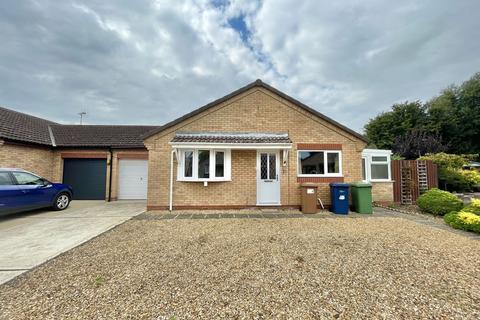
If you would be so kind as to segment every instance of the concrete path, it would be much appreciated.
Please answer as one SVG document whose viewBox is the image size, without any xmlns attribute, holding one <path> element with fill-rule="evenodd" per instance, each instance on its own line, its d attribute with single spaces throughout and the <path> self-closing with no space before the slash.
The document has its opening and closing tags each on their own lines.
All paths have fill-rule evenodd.
<svg viewBox="0 0 480 320">
<path fill-rule="evenodd" d="M 37 210 L 32 212 L 0 217 L 0 284 L 5 282 L 66 251 L 71 249 L 145 211 L 145 201 L 118 201 L 109 203 L 102 201 L 73 201 L 70 207 L 64 211 Z"/>
</svg>

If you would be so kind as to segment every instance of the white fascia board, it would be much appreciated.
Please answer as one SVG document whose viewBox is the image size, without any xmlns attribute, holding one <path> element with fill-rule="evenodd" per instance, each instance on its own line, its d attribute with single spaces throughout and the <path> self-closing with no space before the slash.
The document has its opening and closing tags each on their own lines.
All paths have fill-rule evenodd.
<svg viewBox="0 0 480 320">
<path fill-rule="evenodd" d="M 169 143 L 173 148 L 186 149 L 197 149 L 201 148 L 208 149 L 242 149 L 246 150 L 269 149 L 276 149 L 274 150 L 283 149 L 291 149 L 293 144 L 276 144 L 254 143 L 238 143 L 234 144 L 218 143 L 205 143 L 173 142 L 175 143 L 169 142 Z"/>
</svg>

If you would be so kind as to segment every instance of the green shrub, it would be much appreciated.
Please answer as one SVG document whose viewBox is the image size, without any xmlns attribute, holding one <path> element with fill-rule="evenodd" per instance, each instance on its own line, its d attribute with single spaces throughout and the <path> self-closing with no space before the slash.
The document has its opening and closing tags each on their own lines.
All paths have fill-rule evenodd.
<svg viewBox="0 0 480 320">
<path fill-rule="evenodd" d="M 461 192 L 466 191 L 471 191 L 474 187 L 480 183 L 480 175 L 478 172 L 471 170 L 463 170 L 462 167 L 479 156 L 475 154 L 467 154 L 461 155 L 442 153 L 438 153 L 436 154 L 428 154 L 419 158 L 419 160 L 430 160 L 438 166 L 438 178 L 440 182 L 440 186 L 448 190 L 452 190 Z"/>
<path fill-rule="evenodd" d="M 449 213 L 444 216 L 444 221 L 453 228 L 480 233 L 480 216 L 474 214 L 470 212 L 464 211 L 463 210 L 459 212 L 454 211 Z"/>
<path fill-rule="evenodd" d="M 419 158 L 419 160 L 430 160 L 434 163 L 438 165 L 439 167 L 444 168 L 461 169 L 465 165 L 469 163 L 472 160 L 479 156 L 476 154 L 460 154 L 462 155 L 442 153 L 431 154 L 431 153 L 425 155 Z"/>
<path fill-rule="evenodd" d="M 480 199 L 472 199 L 472 202 L 461 211 L 463 211 L 472 213 L 478 215 L 476 216 L 480 216 Z"/>
<path fill-rule="evenodd" d="M 428 191 L 422 195 L 417 199 L 417 204 L 422 211 L 437 215 L 444 215 L 452 211 L 460 211 L 463 207 L 463 202 L 451 193 L 434 188 Z"/>
</svg>

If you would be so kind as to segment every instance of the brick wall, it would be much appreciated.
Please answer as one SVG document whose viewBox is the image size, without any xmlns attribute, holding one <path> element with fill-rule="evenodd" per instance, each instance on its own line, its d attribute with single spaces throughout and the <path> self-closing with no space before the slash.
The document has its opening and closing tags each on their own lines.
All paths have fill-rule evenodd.
<svg viewBox="0 0 480 320">
<path fill-rule="evenodd" d="M 11 144 L 0 140 L 0 167 L 19 168 L 30 171 L 47 179 L 52 181 L 56 181 L 52 166 L 53 156 L 53 151 L 48 148 L 23 145 Z"/>
<path fill-rule="evenodd" d="M 389 204 L 393 203 L 394 198 L 393 189 L 393 182 L 372 182 L 372 197 L 374 202 L 377 202 L 383 204 Z"/>
<path fill-rule="evenodd" d="M 293 145 L 289 153 L 288 165 L 281 168 L 281 204 L 287 206 L 298 206 L 300 202 L 299 182 L 297 180 L 297 144 L 322 144 L 341 145 L 344 182 L 351 182 L 361 180 L 361 151 L 365 147 L 365 143 L 349 133 L 344 131 L 296 106 L 269 91 L 262 88 L 254 88 L 244 93 L 153 136 L 145 141 L 149 154 L 149 174 L 148 205 L 149 209 L 166 208 L 169 203 L 169 172 L 171 147 L 167 144 L 173 137 L 176 131 L 214 131 L 251 132 L 288 132 Z M 232 150 L 232 182 L 209 182 L 208 186 L 204 188 L 203 183 L 175 181 L 173 202 L 176 207 L 202 206 L 256 206 L 256 150 Z M 329 204 L 329 188 L 327 182 L 319 182 L 319 193 L 324 203 Z"/>
</svg>

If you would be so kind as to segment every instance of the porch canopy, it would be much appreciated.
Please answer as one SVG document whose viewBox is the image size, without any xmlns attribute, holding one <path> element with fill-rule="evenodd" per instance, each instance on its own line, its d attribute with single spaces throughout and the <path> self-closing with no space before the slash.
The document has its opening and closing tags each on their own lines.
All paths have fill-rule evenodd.
<svg viewBox="0 0 480 320">
<path fill-rule="evenodd" d="M 200 148 L 219 149 L 273 149 L 277 150 L 282 149 L 291 149 L 292 143 L 287 133 L 247 132 L 239 133 L 241 132 L 177 132 L 169 144 L 176 149 L 196 149 Z"/>
</svg>

